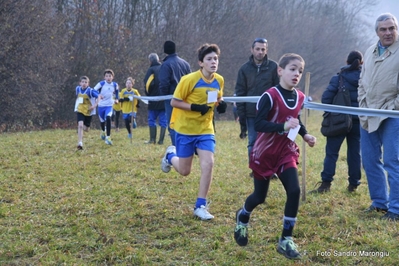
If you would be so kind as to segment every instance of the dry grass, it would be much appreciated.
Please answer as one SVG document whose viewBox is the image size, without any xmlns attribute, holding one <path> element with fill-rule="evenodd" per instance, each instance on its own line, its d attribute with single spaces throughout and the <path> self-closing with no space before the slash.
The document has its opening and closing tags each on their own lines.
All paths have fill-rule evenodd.
<svg viewBox="0 0 399 266">
<path fill-rule="evenodd" d="M 182 177 L 173 170 L 167 175 L 160 170 L 160 161 L 166 146 L 143 144 L 148 137 L 148 130 L 145 126 L 134 130 L 133 145 L 127 138 L 126 130 L 112 134 L 114 146 L 106 146 L 99 138 L 99 131 L 94 130 L 84 136 L 85 151 L 76 151 L 76 130 L 51 130 L 38 132 L 7 134 L 0 135 L 0 235 L 0 265 L 292 265 L 395 265 L 398 260 L 398 223 L 379 220 L 380 214 L 366 214 L 361 211 L 370 205 L 366 181 L 363 176 L 363 183 L 355 194 L 346 193 L 347 179 L 344 146 L 341 152 L 336 179 L 333 184 L 331 193 L 323 195 L 307 195 L 306 201 L 301 203 L 297 225 L 293 234 L 304 258 L 298 262 L 290 262 L 275 251 L 276 243 L 281 231 L 285 194 L 279 180 L 272 181 L 266 204 L 259 206 L 252 215 L 248 246 L 244 248 L 237 246 L 233 238 L 235 212 L 253 189 L 246 158 L 246 141 L 239 140 L 239 125 L 233 122 L 221 122 L 217 121 L 217 149 L 214 177 L 209 198 L 212 202 L 210 212 L 216 216 L 212 222 L 199 221 L 192 218 L 192 207 L 196 198 L 199 180 L 199 160 L 195 160 L 194 171 L 187 177 Z M 319 180 L 324 154 L 324 138 L 319 134 L 320 113 L 312 112 L 308 121 L 308 130 L 319 138 L 316 148 L 306 148 L 307 186 L 311 190 Z M 371 255 L 363 252 L 383 252 Z"/>
</svg>

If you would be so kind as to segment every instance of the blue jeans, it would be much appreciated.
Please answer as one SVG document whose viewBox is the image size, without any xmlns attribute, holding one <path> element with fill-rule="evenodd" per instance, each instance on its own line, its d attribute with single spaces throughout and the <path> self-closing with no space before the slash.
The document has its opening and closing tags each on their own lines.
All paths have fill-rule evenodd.
<svg viewBox="0 0 399 266">
<path fill-rule="evenodd" d="M 148 126 L 151 127 L 156 127 L 156 122 L 157 118 L 159 118 L 158 122 L 160 127 L 166 128 L 167 126 L 167 122 L 165 112 L 165 110 L 148 110 Z"/>
<path fill-rule="evenodd" d="M 170 121 L 173 108 L 170 103 L 172 101 L 170 100 L 166 100 L 164 101 L 165 107 L 165 111 L 168 128 L 169 133 L 171 140 L 173 146 L 175 146 L 175 132 L 174 130 L 170 128 Z"/>
<path fill-rule="evenodd" d="M 247 145 L 248 151 L 248 160 L 249 162 L 251 152 L 254 145 L 257 137 L 257 133 L 255 130 L 255 117 L 247 117 L 246 119 L 248 134 L 248 147 Z"/>
<path fill-rule="evenodd" d="M 394 213 L 399 215 L 399 143 L 398 139 L 399 125 L 399 119 L 393 118 L 388 118 L 382 122 L 377 131 L 370 133 L 362 128 L 361 131 L 361 142 L 363 166 L 367 177 L 370 196 L 373 206 L 380 208 L 385 208 Z M 386 177 L 385 170 L 387 174 Z"/>
<path fill-rule="evenodd" d="M 325 151 L 325 157 L 324 161 L 323 170 L 321 173 L 322 181 L 327 182 L 332 182 L 335 174 L 337 160 L 338 160 L 340 148 L 344 140 L 346 139 L 347 145 L 347 154 L 348 176 L 349 176 L 348 180 L 350 184 L 356 187 L 360 184 L 361 174 L 361 167 L 360 144 L 360 125 L 358 121 L 355 121 L 350 132 L 348 134 L 334 137 L 327 137 Z"/>
</svg>

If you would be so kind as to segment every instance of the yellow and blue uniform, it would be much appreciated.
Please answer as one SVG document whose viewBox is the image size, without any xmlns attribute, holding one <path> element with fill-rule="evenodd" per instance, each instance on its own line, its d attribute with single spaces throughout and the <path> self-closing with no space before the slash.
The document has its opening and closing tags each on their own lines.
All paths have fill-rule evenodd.
<svg viewBox="0 0 399 266">
<path fill-rule="evenodd" d="M 133 97 L 134 95 L 139 96 L 141 96 L 137 90 L 133 88 L 130 91 L 125 88 L 120 92 L 119 98 L 121 99 L 122 103 L 122 110 L 123 118 L 125 122 L 125 126 L 128 132 L 128 137 L 132 139 L 131 127 L 130 123 L 131 125 L 132 116 L 136 118 L 138 99 L 134 97 L 131 102 L 129 98 L 129 97 Z M 134 128 L 138 127 L 134 118 L 132 127 Z"/>
<path fill-rule="evenodd" d="M 82 97 L 81 103 L 77 103 L 77 105 L 75 109 L 75 112 L 81 113 L 85 116 L 91 116 L 91 112 L 90 108 L 93 104 L 92 99 L 97 99 L 99 95 L 97 91 L 89 87 L 85 88 L 84 90 L 81 86 L 77 86 L 76 88 L 76 92 L 77 100 Z"/>
<path fill-rule="evenodd" d="M 138 98 L 133 98 L 133 102 L 128 100 L 129 96 L 141 96 L 138 91 L 139 90 L 132 88 L 129 92 L 125 87 L 120 93 L 119 98 L 122 99 L 123 99 L 122 106 L 122 113 L 125 114 L 136 113 L 137 111 Z"/>
<path fill-rule="evenodd" d="M 114 123 L 116 129 L 118 130 L 119 128 L 119 119 L 122 108 L 121 107 L 121 102 L 118 102 L 113 104 L 113 113 L 111 119 Z M 114 97 L 114 102 L 116 99 L 116 97 Z"/>
<path fill-rule="evenodd" d="M 224 82 L 224 78 L 220 75 L 214 72 L 213 79 L 209 80 L 205 78 L 200 70 L 189 74 L 182 77 L 173 95 L 174 100 L 184 101 L 190 104 L 207 104 L 212 108 L 203 116 L 200 112 L 188 110 L 184 110 L 177 108 L 173 108 L 172 116 L 171 118 L 170 127 L 180 134 L 187 135 L 195 135 L 214 134 L 213 119 L 214 114 L 213 110 L 215 106 L 215 102 L 207 103 L 208 99 L 208 92 L 213 91 L 217 91 L 217 99 L 221 98 L 223 96 Z"/>
<path fill-rule="evenodd" d="M 114 103 L 113 106 L 113 110 L 117 112 L 122 110 L 121 105 L 121 104 L 119 101 L 118 103 Z M 115 97 L 114 101 L 116 99 Z"/>
<path fill-rule="evenodd" d="M 95 112 L 96 109 L 90 110 L 91 106 L 95 105 L 95 102 L 99 95 L 99 93 L 95 90 L 89 87 L 85 88 L 84 90 L 81 86 L 77 86 L 76 89 L 76 95 L 77 97 L 75 107 L 75 112 L 77 112 L 77 121 L 79 124 L 79 121 L 83 121 L 83 123 L 86 127 L 90 127 L 92 116 Z"/>
</svg>

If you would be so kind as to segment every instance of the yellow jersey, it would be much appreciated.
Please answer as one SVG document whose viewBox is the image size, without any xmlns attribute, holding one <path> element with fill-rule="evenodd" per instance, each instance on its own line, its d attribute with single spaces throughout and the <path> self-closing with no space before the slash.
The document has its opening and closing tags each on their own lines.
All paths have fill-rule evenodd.
<svg viewBox="0 0 399 266">
<path fill-rule="evenodd" d="M 133 101 L 127 101 L 126 99 L 130 96 L 136 95 L 137 96 L 141 96 L 138 91 L 139 90 L 132 88 L 129 92 L 126 87 L 120 92 L 119 97 L 120 99 L 124 99 L 124 101 L 122 103 L 122 112 L 123 114 L 127 114 L 133 112 L 137 112 L 137 108 L 138 100 L 137 98 L 134 98 Z"/>
<path fill-rule="evenodd" d="M 170 127 L 180 134 L 191 135 L 195 135 L 214 134 L 213 122 L 214 109 L 216 102 L 208 102 L 208 93 L 213 92 L 217 93 L 217 100 L 223 96 L 224 78 L 215 72 L 211 80 L 207 80 L 203 75 L 200 69 L 197 71 L 183 76 L 178 84 L 174 93 L 173 98 L 179 101 L 183 101 L 192 104 L 207 104 L 212 108 L 203 116 L 200 112 L 188 110 L 184 110 L 177 108 L 173 108 L 170 124 Z"/>
</svg>

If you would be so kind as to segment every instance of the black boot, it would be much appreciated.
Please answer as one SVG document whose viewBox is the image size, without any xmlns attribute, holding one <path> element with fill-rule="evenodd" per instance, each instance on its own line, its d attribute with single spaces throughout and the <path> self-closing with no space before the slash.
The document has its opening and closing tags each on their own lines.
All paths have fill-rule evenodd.
<svg viewBox="0 0 399 266">
<path fill-rule="evenodd" d="M 321 185 L 316 189 L 309 192 L 311 193 L 325 193 L 330 191 L 331 183 L 331 182 L 322 181 L 322 182 L 317 183 Z"/>
<path fill-rule="evenodd" d="M 166 130 L 166 128 L 162 127 L 161 128 L 160 137 L 158 143 L 159 145 L 163 145 L 164 141 L 165 134 Z"/>
<path fill-rule="evenodd" d="M 149 127 L 150 136 L 150 140 L 145 142 L 147 144 L 155 144 L 156 140 L 157 130 L 156 126 L 154 127 Z"/>
</svg>

